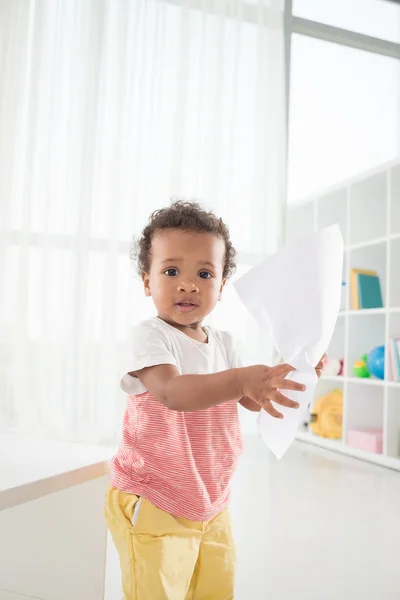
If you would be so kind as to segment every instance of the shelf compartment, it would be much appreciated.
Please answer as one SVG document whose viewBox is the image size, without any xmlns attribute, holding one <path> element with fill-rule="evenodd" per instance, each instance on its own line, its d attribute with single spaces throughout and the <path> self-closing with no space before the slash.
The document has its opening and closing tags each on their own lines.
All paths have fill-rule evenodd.
<svg viewBox="0 0 400 600">
<path fill-rule="evenodd" d="M 386 319 L 386 313 L 381 314 L 377 314 L 372 317 L 365 314 L 361 315 L 357 318 L 353 318 L 349 320 L 349 333 L 348 348 L 347 365 L 345 361 L 345 374 L 351 378 L 354 374 L 353 366 L 356 361 L 360 360 L 363 355 L 368 354 L 371 350 L 377 346 L 384 345 L 385 341 Z"/>
<path fill-rule="evenodd" d="M 341 376 L 322 376 L 318 382 L 315 395 L 315 399 L 319 398 L 329 393 L 335 389 L 342 389 L 343 392 L 344 382 L 345 378 Z"/>
<path fill-rule="evenodd" d="M 346 411 L 346 430 L 344 439 L 347 440 L 347 430 L 362 429 L 383 429 L 384 405 L 384 390 L 383 386 L 375 386 L 371 385 L 361 386 L 349 380 L 347 387 L 347 394 L 345 399 Z"/>
<path fill-rule="evenodd" d="M 338 319 L 336 325 L 327 353 L 328 358 L 344 359 L 345 343 L 345 331 L 346 323 L 345 319 Z"/>
<path fill-rule="evenodd" d="M 387 172 L 381 172 L 353 184 L 350 188 L 350 244 L 356 244 L 382 237 L 386 235 L 387 215 Z"/>
<path fill-rule="evenodd" d="M 351 269 L 363 269 L 376 271 L 380 279 L 380 284 L 384 308 L 386 305 L 386 291 L 387 265 L 386 261 L 387 257 L 387 242 L 377 244 L 359 249 L 351 250 L 349 254 L 347 279 L 348 285 L 348 305 L 352 311 L 353 310 L 350 278 L 351 273 Z M 380 310 L 378 309 L 369 309 L 372 310 Z"/>
</svg>

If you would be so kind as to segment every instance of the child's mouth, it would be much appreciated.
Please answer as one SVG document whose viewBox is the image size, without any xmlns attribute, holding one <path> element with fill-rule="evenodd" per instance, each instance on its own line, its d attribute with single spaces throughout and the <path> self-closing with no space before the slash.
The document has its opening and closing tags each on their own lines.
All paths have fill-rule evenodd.
<svg viewBox="0 0 400 600">
<path fill-rule="evenodd" d="M 175 304 L 176 307 L 179 312 L 185 313 L 193 311 L 197 306 L 196 304 L 189 302 L 179 302 Z"/>
</svg>

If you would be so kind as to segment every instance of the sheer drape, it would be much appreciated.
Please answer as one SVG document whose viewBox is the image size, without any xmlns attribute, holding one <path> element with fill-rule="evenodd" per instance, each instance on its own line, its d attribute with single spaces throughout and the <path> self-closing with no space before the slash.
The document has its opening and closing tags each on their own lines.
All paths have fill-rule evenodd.
<svg viewBox="0 0 400 600">
<path fill-rule="evenodd" d="M 0 153 L 1 259 L 0 427 L 95 442 L 111 438 L 118 429 L 124 402 L 117 383 L 125 336 L 130 325 L 152 314 L 152 304 L 145 298 L 128 256 L 131 237 L 138 234 L 151 211 L 168 203 L 172 197 L 196 198 L 225 218 L 240 254 L 239 274 L 279 245 L 285 186 L 285 116 L 282 0 L 199 0 L 0 0 Z M 244 339 L 249 360 L 265 346 L 230 289 L 213 319 L 217 325 L 230 329 Z"/>
</svg>

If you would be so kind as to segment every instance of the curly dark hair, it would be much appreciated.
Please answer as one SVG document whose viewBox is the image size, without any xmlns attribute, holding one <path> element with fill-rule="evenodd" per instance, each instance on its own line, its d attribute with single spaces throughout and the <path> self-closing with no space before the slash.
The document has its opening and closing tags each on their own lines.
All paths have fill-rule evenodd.
<svg viewBox="0 0 400 600">
<path fill-rule="evenodd" d="M 168 207 L 163 208 L 156 211 L 151 214 L 148 223 L 144 229 L 140 238 L 134 241 L 131 252 L 131 257 L 137 264 L 137 270 L 140 275 L 146 272 L 149 272 L 150 266 L 152 238 L 157 230 L 168 229 L 179 229 L 183 231 L 190 231 L 202 233 L 210 233 L 223 239 L 225 243 L 225 260 L 223 272 L 223 277 L 228 278 L 232 276 L 236 269 L 236 261 L 235 263 L 236 251 L 231 242 L 228 228 L 220 218 L 217 218 L 213 212 L 208 212 L 201 207 L 197 202 L 192 202 L 180 200 L 174 202 Z"/>
</svg>

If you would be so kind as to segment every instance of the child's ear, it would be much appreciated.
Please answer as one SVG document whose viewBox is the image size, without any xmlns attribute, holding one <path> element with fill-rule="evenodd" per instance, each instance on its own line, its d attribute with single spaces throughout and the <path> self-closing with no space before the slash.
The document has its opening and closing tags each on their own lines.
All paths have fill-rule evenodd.
<svg viewBox="0 0 400 600">
<path fill-rule="evenodd" d="M 150 283 L 150 277 L 149 273 L 142 273 L 142 279 L 144 286 L 145 295 L 149 297 L 151 296 Z"/>
<path fill-rule="evenodd" d="M 222 293 L 225 286 L 227 282 L 227 281 L 226 277 L 225 280 L 224 278 L 221 284 L 219 296 L 218 300 L 220 301 L 222 298 Z"/>
</svg>

